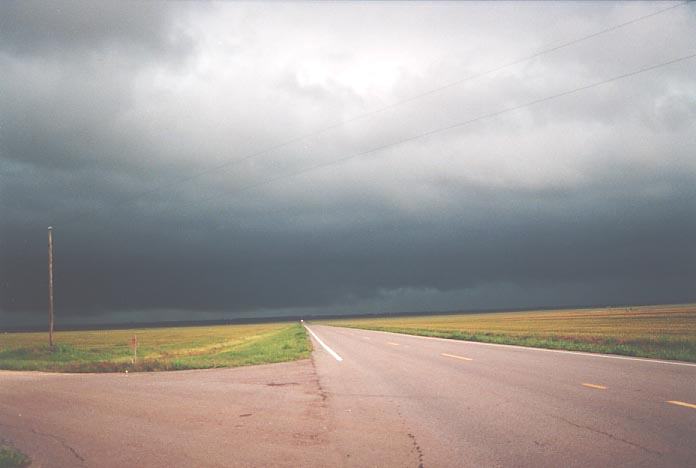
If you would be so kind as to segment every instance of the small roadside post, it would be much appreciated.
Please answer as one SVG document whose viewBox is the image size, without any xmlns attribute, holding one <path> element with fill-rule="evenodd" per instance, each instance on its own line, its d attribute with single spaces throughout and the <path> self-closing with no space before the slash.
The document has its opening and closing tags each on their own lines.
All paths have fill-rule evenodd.
<svg viewBox="0 0 696 468">
<path fill-rule="evenodd" d="M 133 351 L 133 355 L 132 362 L 134 365 L 137 358 L 137 349 L 138 343 L 137 336 L 135 335 L 134 334 L 130 341 L 130 346 Z"/>
</svg>

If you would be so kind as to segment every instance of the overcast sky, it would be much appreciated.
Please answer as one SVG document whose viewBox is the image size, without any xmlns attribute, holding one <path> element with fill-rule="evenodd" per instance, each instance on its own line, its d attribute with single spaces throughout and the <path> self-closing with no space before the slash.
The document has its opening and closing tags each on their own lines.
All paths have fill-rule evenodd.
<svg viewBox="0 0 696 468">
<path fill-rule="evenodd" d="M 584 41 L 467 81 L 463 79 L 671 6 L 670 2 L 455 3 L 130 3 L 120 2 L 1 2 L 0 15 L 0 325 L 43 322 L 47 304 L 46 227 L 54 225 L 57 323 L 203 319 L 262 315 L 504 308 L 564 305 L 666 303 L 696 301 L 696 59 L 687 60 L 371 152 L 381 146 L 696 53 L 696 5 L 681 6 Z"/>
</svg>

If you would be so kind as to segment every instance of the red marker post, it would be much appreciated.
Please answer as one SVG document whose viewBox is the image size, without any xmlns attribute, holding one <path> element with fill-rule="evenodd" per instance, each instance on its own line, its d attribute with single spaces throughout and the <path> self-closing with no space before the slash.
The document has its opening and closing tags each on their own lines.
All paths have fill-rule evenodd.
<svg viewBox="0 0 696 468">
<path fill-rule="evenodd" d="M 135 335 L 134 334 L 130 341 L 130 346 L 133 351 L 133 355 L 132 362 L 134 365 L 137 358 L 137 351 L 138 343 L 137 336 Z"/>
</svg>

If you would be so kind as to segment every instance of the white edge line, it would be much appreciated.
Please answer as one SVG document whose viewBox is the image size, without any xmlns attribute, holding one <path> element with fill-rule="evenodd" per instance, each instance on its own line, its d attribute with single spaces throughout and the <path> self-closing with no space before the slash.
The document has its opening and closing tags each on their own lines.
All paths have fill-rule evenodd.
<svg viewBox="0 0 696 468">
<path fill-rule="evenodd" d="M 359 330 L 402 336 L 441 341 L 451 343 L 458 343 L 510 348 L 515 348 L 524 350 L 548 352 L 603 358 L 625 360 L 640 361 L 659 364 L 664 364 L 681 366 L 696 367 L 696 363 L 691 363 L 675 361 L 659 360 L 655 359 L 634 357 L 604 354 L 562 350 L 502 344 L 453 339 L 409 334 L 359 328 Z M 327 325 L 339 328 L 351 328 L 349 327 L 342 327 L 334 325 Z"/>
<path fill-rule="evenodd" d="M 304 325 L 307 330 L 327 352 L 333 356 L 339 362 L 343 360 L 341 356 L 340 356 L 320 339 L 307 325 Z"/>
</svg>

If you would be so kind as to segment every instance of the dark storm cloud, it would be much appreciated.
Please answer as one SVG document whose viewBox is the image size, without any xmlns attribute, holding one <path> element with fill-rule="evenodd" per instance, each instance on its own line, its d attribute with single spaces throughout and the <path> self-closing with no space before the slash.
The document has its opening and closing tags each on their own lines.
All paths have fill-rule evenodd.
<svg viewBox="0 0 696 468">
<path fill-rule="evenodd" d="M 49 3 L 38 1 L 9 1 L 3 3 L 3 14 L 0 18 L 0 28 L 3 40 L 0 48 L 14 54 L 44 56 L 48 54 L 66 55 L 75 51 L 88 55 L 107 48 L 121 49 L 124 45 L 132 48 L 131 52 L 165 53 L 187 46 L 184 36 L 178 35 L 171 28 L 175 26 L 176 14 L 183 11 L 182 4 L 126 1 L 109 3 L 104 2 L 62 1 Z"/>
<path fill-rule="evenodd" d="M 530 4 L 516 11 L 497 4 L 256 4 L 4 3 L 0 8 L 0 276 L 0 324 L 38 321 L 46 307 L 45 230 L 48 223 L 56 226 L 56 300 L 61 316 L 78 320 L 154 320 L 286 313 L 475 308 L 575 304 L 670 302 L 696 300 L 696 164 L 695 64 L 686 62 L 580 94 L 353 159 L 342 164 L 244 191 L 238 189 L 407 137 L 696 51 L 692 5 L 599 38 L 374 116 L 186 182 L 188 176 L 317 129 L 533 52 L 543 44 L 565 40 L 663 8 L 666 4 Z"/>
</svg>

